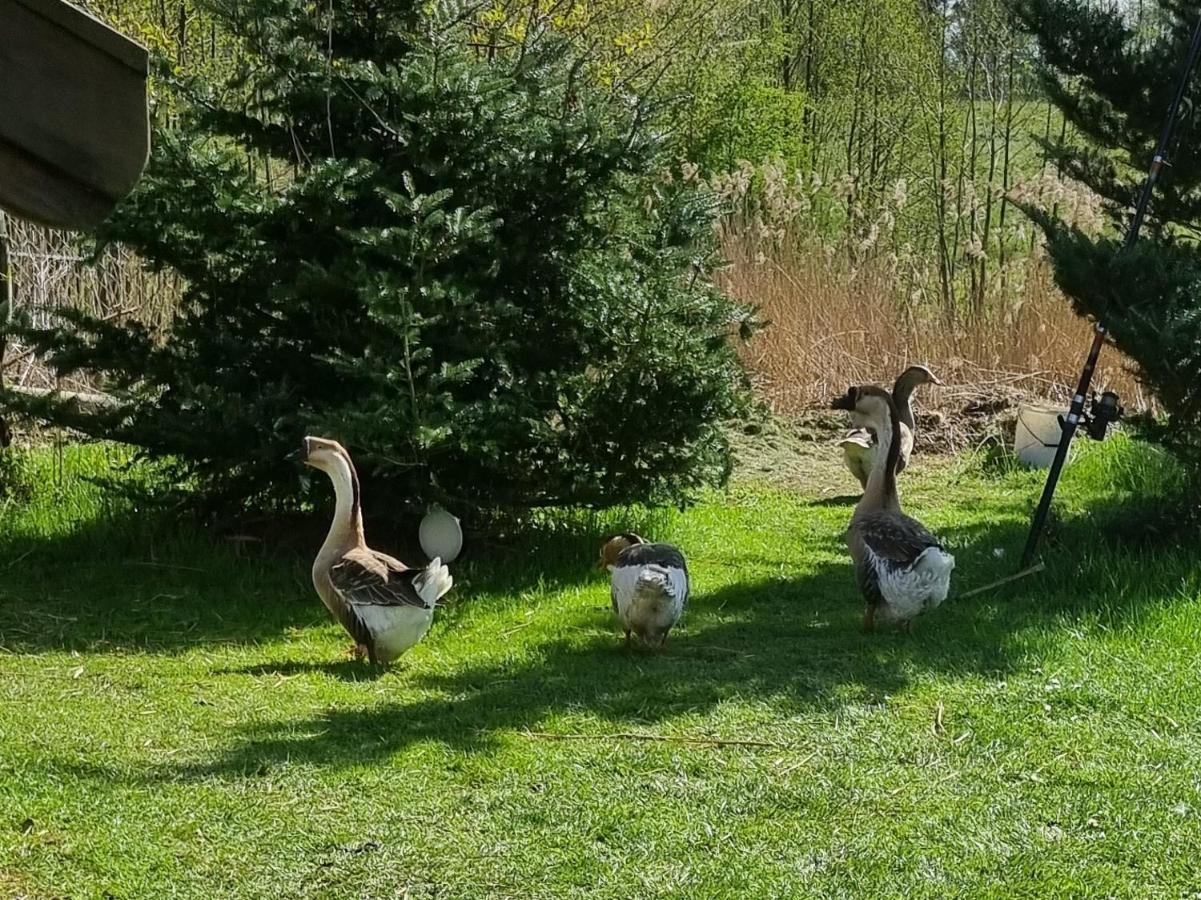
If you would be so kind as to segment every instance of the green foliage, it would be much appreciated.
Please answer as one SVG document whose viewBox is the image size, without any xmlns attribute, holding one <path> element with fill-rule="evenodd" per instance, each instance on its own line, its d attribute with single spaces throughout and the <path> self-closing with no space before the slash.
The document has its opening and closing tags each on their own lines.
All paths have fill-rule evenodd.
<svg viewBox="0 0 1201 900">
<path fill-rule="evenodd" d="M 1049 216 L 1035 214 L 1035 220 L 1045 231 L 1058 282 L 1080 314 L 1103 320 L 1116 344 L 1138 363 L 1140 377 L 1165 406 L 1172 420 L 1161 436 L 1201 471 L 1201 249 L 1195 240 L 1201 216 L 1201 149 L 1194 110 L 1201 86 L 1194 78 L 1169 158 L 1171 163 L 1155 192 L 1138 245 L 1126 252 L 1111 234 L 1091 237 Z M 1048 92 L 1068 120 L 1093 146 L 1057 144 L 1050 149 L 1069 173 L 1106 199 L 1111 220 L 1118 230 L 1124 229 L 1163 125 L 1162 118 L 1178 82 L 1192 28 L 1201 14 L 1201 3 L 1160 0 L 1157 14 L 1140 23 L 1116 11 L 1094 8 L 1078 0 L 1027 0 L 1019 7 L 1024 24 L 1037 37 L 1046 62 L 1044 77 Z"/>
<path fill-rule="evenodd" d="M 690 109 L 690 138 L 685 147 L 686 154 L 706 171 L 725 171 L 737 168 L 741 160 L 760 161 L 778 159 L 793 167 L 803 167 L 808 155 L 802 127 L 805 104 L 804 95 L 754 78 L 748 79 L 736 69 L 718 69 L 715 77 L 703 85 L 703 91 Z"/>
<path fill-rule="evenodd" d="M 750 16 L 746 7 L 736 6 L 729 8 L 727 20 L 713 26 L 725 39 L 692 51 L 692 65 L 677 65 L 667 73 L 665 90 L 686 98 L 680 109 L 677 125 L 682 154 L 708 172 L 723 172 L 738 168 L 743 160 L 758 162 L 776 158 L 793 167 L 803 167 L 809 160 L 809 150 L 804 127 L 806 96 L 791 80 L 781 81 L 789 51 L 788 39 L 778 19 L 758 13 Z"/>
<path fill-rule="evenodd" d="M 457 604 L 439 610 L 430 635 L 382 677 L 346 657 L 349 640 L 308 587 L 310 556 L 247 551 L 107 505 L 109 495 L 84 480 L 122 457 L 97 447 L 66 447 L 62 494 L 46 492 L 0 527 L 0 788 L 5 814 L 0 850 L 0 895 L 7 897 L 238 898 L 575 898 L 1038 897 L 1188 897 L 1196 889 L 1201 827 L 1197 806 L 1201 562 L 1192 541 L 1167 528 L 1158 548 L 1101 544 L 1116 482 L 1130 497 L 1162 497 L 1156 455 L 1135 441 L 1081 444 L 1065 475 L 1060 566 L 930 613 L 911 635 L 859 633 L 860 598 L 842 542 L 850 506 L 827 496 L 855 486 L 829 447 L 802 440 L 814 457 L 776 456 L 775 477 L 808 479 L 785 489 L 743 483 L 684 512 L 660 511 L 649 534 L 678 543 L 689 556 L 696 592 L 665 653 L 626 651 L 610 614 L 607 577 L 580 564 L 605 529 L 645 525 L 613 513 L 560 519 L 561 530 L 455 567 Z M 984 478 L 969 457 L 946 462 L 924 455 L 904 474 L 905 507 L 955 543 L 957 591 L 1010 574 L 1043 479 L 1037 471 Z M 49 452 L 33 460 L 46 481 L 57 466 Z"/>
<path fill-rule="evenodd" d="M 688 181 L 666 177 L 665 145 L 638 96 L 600 93 L 581 73 L 583 61 L 551 34 L 527 35 L 520 51 L 487 56 L 472 51 L 466 6 L 354 1 L 331 7 L 294 0 L 215 3 L 212 15 L 243 45 L 236 71 L 218 82 L 168 75 L 180 127 L 158 129 L 150 168 L 136 193 L 108 223 L 103 239 L 125 241 L 158 267 L 172 267 L 188 281 L 182 312 L 166 336 L 73 313 L 65 327 L 30 334 L 61 372 L 102 371 L 123 403 L 115 410 L 83 413 L 61 405 L 25 403 L 54 421 L 144 448 L 153 457 L 170 458 L 219 505 L 295 500 L 295 475 L 281 460 L 307 431 L 346 441 L 378 502 L 450 501 L 459 509 L 679 501 L 728 475 L 730 453 L 718 424 L 744 410 L 743 377 L 730 339 L 747 315 L 711 285 L 713 209 Z"/>
<path fill-rule="evenodd" d="M 32 495 L 33 489 L 31 474 L 31 468 L 27 454 L 18 447 L 0 448 L 0 512 L 9 504 L 15 505 L 27 502 Z"/>
</svg>

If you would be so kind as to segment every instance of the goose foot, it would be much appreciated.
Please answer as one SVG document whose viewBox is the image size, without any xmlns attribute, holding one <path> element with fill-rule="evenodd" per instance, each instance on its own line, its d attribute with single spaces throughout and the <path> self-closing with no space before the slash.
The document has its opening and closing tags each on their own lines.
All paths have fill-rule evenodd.
<svg viewBox="0 0 1201 900">
<path fill-rule="evenodd" d="M 353 660 L 360 661 L 369 656 L 369 650 L 367 646 L 363 644 L 354 644 L 348 652 L 348 656 Z"/>
</svg>

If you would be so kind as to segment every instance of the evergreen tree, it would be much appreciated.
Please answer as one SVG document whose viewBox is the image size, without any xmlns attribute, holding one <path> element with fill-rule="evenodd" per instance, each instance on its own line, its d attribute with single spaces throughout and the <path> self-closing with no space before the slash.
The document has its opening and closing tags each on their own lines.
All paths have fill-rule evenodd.
<svg viewBox="0 0 1201 900">
<path fill-rule="evenodd" d="M 1137 244 L 1129 252 L 1121 248 L 1122 237 L 1162 129 L 1164 117 L 1182 72 L 1193 28 L 1201 14 L 1201 3 L 1182 0 L 1159 0 L 1140 19 L 1119 4 L 1097 6 L 1082 0 L 1018 0 L 1018 16 L 1040 45 L 1048 95 L 1087 145 L 1070 142 L 1050 147 L 1066 174 L 1086 184 L 1103 198 L 1114 226 L 1113 232 L 1093 239 L 1048 215 L 1028 210 L 1045 232 L 1057 280 L 1080 314 L 1103 320 L 1117 346 L 1138 363 L 1139 377 L 1163 403 L 1171 418 L 1160 434 L 1184 459 L 1201 468 L 1201 248 L 1197 241 L 1201 220 L 1201 151 L 1195 111 L 1201 80 L 1194 75 L 1169 155 L 1170 164 L 1157 186 Z"/>
<path fill-rule="evenodd" d="M 75 314 L 60 328 L 28 334 L 61 371 L 101 372 L 121 405 L 98 411 L 8 397 L 17 406 L 93 435 L 129 442 L 168 462 L 219 506 L 292 501 L 298 484 L 283 458 L 307 431 L 340 439 L 351 449 L 378 505 L 441 499 L 459 509 L 513 510 L 546 505 L 684 501 L 696 488 L 724 480 L 731 461 L 720 423 L 745 410 L 744 379 L 731 340 L 748 318 L 708 280 L 714 254 L 711 201 L 690 182 L 668 175 L 664 136 L 650 128 L 646 99 L 604 91 L 588 77 L 586 64 L 549 32 L 527 33 L 519 47 L 487 54 L 473 47 L 472 5 L 441 2 L 355 0 L 212 0 L 210 13 L 243 49 L 234 71 L 217 83 L 165 72 L 159 110 L 153 156 L 142 184 L 107 225 L 101 238 L 133 245 L 154 267 L 170 267 L 187 280 L 183 307 L 168 335 Z"/>
</svg>

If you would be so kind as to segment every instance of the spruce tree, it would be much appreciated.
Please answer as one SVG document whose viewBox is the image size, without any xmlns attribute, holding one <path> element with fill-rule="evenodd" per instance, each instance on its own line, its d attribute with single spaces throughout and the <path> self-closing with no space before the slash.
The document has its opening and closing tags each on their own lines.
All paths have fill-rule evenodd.
<svg viewBox="0 0 1201 900">
<path fill-rule="evenodd" d="M 1181 76 L 1193 29 L 1201 15 L 1201 3 L 1159 0 L 1139 18 L 1121 4 L 1095 4 L 1079 0 L 1017 0 L 1018 18 L 1040 43 L 1045 88 L 1078 137 L 1049 147 L 1065 174 L 1087 185 L 1104 199 L 1113 228 L 1101 237 L 1089 237 L 1048 215 L 1027 210 L 1044 230 L 1057 281 L 1079 313 L 1103 321 L 1116 345 L 1137 363 L 1139 378 L 1163 404 L 1170 418 L 1159 434 L 1182 457 L 1201 470 L 1201 248 L 1197 241 L 1201 220 L 1201 150 L 1195 110 L 1201 84 L 1195 72 L 1169 154 L 1170 164 L 1158 183 L 1136 246 L 1123 251 L 1122 239 L 1161 132 L 1166 111 Z"/>
<path fill-rule="evenodd" d="M 552 32 L 531 30 L 514 46 L 480 50 L 472 20 L 480 4 L 393 0 L 212 0 L 212 14 L 243 50 L 227 78 L 214 82 L 163 71 L 152 160 L 141 185 L 100 236 L 134 246 L 153 267 L 176 270 L 187 283 L 181 311 L 167 335 L 74 313 L 61 328 L 29 334 L 60 371 L 101 372 L 119 407 L 84 411 L 49 402 L 7 399 L 57 423 L 144 448 L 220 507 L 291 502 L 297 494 L 296 472 L 281 461 L 307 431 L 339 439 L 351 449 L 378 508 L 438 499 L 461 511 L 686 500 L 696 488 L 724 480 L 731 462 L 721 422 L 745 410 L 745 380 L 731 341 L 748 316 L 711 284 L 713 203 L 694 184 L 671 172 L 666 136 L 651 126 L 649 99 L 608 91 Z"/>
</svg>

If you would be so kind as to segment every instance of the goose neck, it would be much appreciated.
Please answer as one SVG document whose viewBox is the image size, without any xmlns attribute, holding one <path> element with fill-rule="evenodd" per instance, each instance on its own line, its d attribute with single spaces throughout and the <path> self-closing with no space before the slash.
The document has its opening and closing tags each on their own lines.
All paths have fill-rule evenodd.
<svg viewBox="0 0 1201 900">
<path fill-rule="evenodd" d="M 322 548 L 322 555 L 335 551 L 341 552 L 364 541 L 359 483 L 353 464 L 343 456 L 337 456 L 330 468 L 325 470 L 334 486 L 336 500 L 334 513 L 330 528 Z"/>
<path fill-rule="evenodd" d="M 890 402 L 874 423 L 879 447 L 873 458 L 873 464 L 865 491 L 857 509 L 861 512 L 871 512 L 881 510 L 899 510 L 899 502 L 896 483 L 896 470 L 899 457 L 901 440 L 900 423 L 894 403 Z"/>
</svg>

